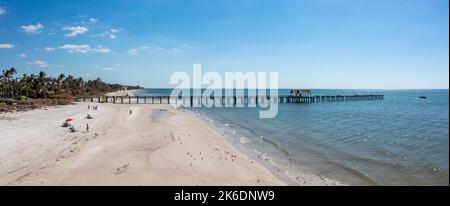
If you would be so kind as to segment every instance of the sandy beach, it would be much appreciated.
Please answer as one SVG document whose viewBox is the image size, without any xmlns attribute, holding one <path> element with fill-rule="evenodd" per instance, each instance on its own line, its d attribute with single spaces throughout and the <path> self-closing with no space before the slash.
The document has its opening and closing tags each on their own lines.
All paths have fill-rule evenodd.
<svg viewBox="0 0 450 206">
<path fill-rule="evenodd" d="M 266 168 L 237 150 L 221 136 L 201 123 L 194 115 L 174 109 L 169 105 L 132 105 L 98 104 L 98 110 L 88 110 L 89 103 L 78 103 L 74 105 L 60 106 L 24 112 L 0 114 L 0 185 L 286 185 Z M 61 127 L 61 123 L 68 117 L 75 119 L 72 124 L 78 131 L 71 134 L 67 128 Z M 91 115 L 94 119 L 85 119 L 87 114 Z M 89 124 L 89 131 L 86 131 L 86 124 Z"/>
</svg>

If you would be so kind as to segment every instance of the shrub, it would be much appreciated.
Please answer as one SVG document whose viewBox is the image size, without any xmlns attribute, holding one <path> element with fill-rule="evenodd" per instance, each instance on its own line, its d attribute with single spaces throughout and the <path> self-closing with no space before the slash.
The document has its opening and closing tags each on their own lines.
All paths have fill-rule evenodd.
<svg viewBox="0 0 450 206">
<path fill-rule="evenodd" d="M 16 99 L 20 101 L 25 101 L 29 99 L 25 96 L 23 95 L 22 95 L 20 97 L 19 95 Z"/>
</svg>

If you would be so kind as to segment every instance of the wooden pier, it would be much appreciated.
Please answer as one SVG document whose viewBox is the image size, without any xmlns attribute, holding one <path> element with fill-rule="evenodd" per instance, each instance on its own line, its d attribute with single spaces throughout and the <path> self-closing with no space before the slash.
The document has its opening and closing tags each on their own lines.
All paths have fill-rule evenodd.
<svg viewBox="0 0 450 206">
<path fill-rule="evenodd" d="M 256 104 L 258 99 L 260 103 L 268 103 L 269 101 L 273 103 L 307 103 L 330 102 L 353 101 L 359 101 L 382 100 L 384 99 L 384 95 L 348 95 L 344 96 L 340 95 L 330 96 L 320 96 L 318 95 L 305 97 L 301 96 L 287 95 L 288 96 L 266 97 L 239 97 L 233 96 L 211 97 L 204 97 L 193 96 L 181 98 L 175 98 L 171 99 L 171 96 L 108 96 L 86 97 L 77 98 L 77 101 L 84 102 L 109 103 L 128 104 L 175 104 L 180 103 L 194 105 L 194 104 L 199 105 L 199 104 L 211 101 L 215 104 L 219 100 L 221 105 L 226 104 L 230 105 L 243 104 Z"/>
</svg>

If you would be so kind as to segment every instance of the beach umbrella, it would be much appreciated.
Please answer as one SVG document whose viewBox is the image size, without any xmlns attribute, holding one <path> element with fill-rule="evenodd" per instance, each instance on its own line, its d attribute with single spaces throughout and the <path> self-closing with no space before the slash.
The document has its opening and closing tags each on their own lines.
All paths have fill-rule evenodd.
<svg viewBox="0 0 450 206">
<path fill-rule="evenodd" d="M 70 122 L 74 120 L 73 118 L 69 118 L 64 121 L 66 122 Z"/>
</svg>

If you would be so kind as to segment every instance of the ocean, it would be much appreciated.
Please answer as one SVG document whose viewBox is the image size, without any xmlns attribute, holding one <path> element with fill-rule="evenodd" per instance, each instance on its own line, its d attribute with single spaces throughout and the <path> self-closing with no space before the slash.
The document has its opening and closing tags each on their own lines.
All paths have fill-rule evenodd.
<svg viewBox="0 0 450 206">
<path fill-rule="evenodd" d="M 317 95 L 385 94 L 384 100 L 310 103 L 312 104 L 279 104 L 278 116 L 271 119 L 259 119 L 259 108 L 192 108 L 186 109 L 196 114 L 210 126 L 224 135 L 232 143 L 251 156 L 259 156 L 269 159 L 274 168 L 281 169 L 292 178 L 298 173 L 307 171 L 319 176 L 339 181 L 351 185 L 449 185 L 449 90 L 312 90 Z M 145 96 L 169 95 L 172 89 L 142 89 L 136 95 Z M 280 89 L 279 95 L 287 95 L 290 90 Z M 419 99 L 418 96 L 427 96 L 427 99 Z"/>
</svg>

